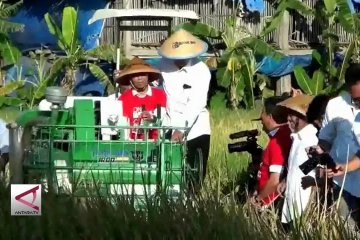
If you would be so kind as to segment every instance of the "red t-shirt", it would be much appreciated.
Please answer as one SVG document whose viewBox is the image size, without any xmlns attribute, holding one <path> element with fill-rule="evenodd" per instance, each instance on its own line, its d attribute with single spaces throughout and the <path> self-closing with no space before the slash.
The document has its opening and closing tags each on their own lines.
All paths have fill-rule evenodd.
<svg viewBox="0 0 360 240">
<path fill-rule="evenodd" d="M 263 152 L 262 162 L 259 169 L 257 177 L 258 181 L 257 190 L 259 193 L 265 186 L 270 177 L 271 172 L 282 173 L 288 158 L 291 146 L 292 141 L 290 137 L 291 132 L 288 126 L 286 125 L 280 127 L 274 136 L 270 136 L 269 142 L 267 146 Z M 263 199 L 264 204 L 266 205 L 276 200 L 276 198 L 280 195 L 276 192 L 274 192 L 267 197 Z"/>
<path fill-rule="evenodd" d="M 145 111 L 151 112 L 157 109 L 157 104 L 164 108 L 166 107 L 166 95 L 164 91 L 160 89 L 155 88 L 151 88 L 148 92 L 146 96 L 142 98 L 134 95 L 132 90 L 128 90 L 122 94 L 118 99 L 122 101 L 123 109 L 123 115 L 129 119 L 131 126 L 135 126 L 141 124 L 141 120 L 140 115 L 143 110 L 143 106 L 145 107 Z M 130 139 L 144 139 L 144 133 L 142 129 L 130 129 Z M 150 129 L 148 139 L 157 139 L 157 129 Z"/>
</svg>

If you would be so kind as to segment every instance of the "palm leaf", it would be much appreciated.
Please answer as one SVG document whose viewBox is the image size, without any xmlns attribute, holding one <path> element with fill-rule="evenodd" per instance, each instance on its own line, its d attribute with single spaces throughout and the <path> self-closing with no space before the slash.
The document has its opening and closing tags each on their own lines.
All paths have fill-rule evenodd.
<svg viewBox="0 0 360 240">
<path fill-rule="evenodd" d="M 216 74 L 217 81 L 220 86 L 227 88 L 229 87 L 231 80 L 231 72 L 226 68 L 228 67 L 220 67 L 222 68 L 218 68 Z"/>
<path fill-rule="evenodd" d="M 12 4 L 6 4 L 2 2 L 0 2 L 0 18 L 1 18 L 5 19 L 10 17 L 16 13 L 18 11 L 19 7 L 21 7 L 23 3 L 23 1 L 22 0 Z"/>
<path fill-rule="evenodd" d="M 53 64 L 49 70 L 48 80 L 49 78 L 49 80 L 54 82 L 58 75 L 60 75 L 65 69 L 68 64 L 69 60 L 68 58 L 58 58 Z"/>
<path fill-rule="evenodd" d="M 314 10 L 302 2 L 298 0 L 289 0 L 291 1 L 287 1 L 286 6 L 287 9 L 295 10 L 298 13 L 303 16 L 315 15 L 314 14 Z"/>
<path fill-rule="evenodd" d="M 8 106 L 18 106 L 22 104 L 23 104 L 23 100 L 20 99 L 15 97 L 10 97 L 0 96 L 0 107 L 5 106 L 3 105 Z"/>
<path fill-rule="evenodd" d="M 312 81 L 313 91 L 312 89 L 313 94 L 317 94 L 321 92 L 319 91 L 322 91 L 324 87 L 324 82 L 325 78 L 324 73 L 320 70 L 318 70 L 314 72 Z"/>
<path fill-rule="evenodd" d="M 187 23 L 180 24 L 175 27 L 174 30 L 177 31 L 175 30 L 183 29 L 188 31 L 197 36 L 204 37 L 206 37 L 216 39 L 221 39 L 222 32 L 211 26 L 210 25 L 198 22 L 194 23 L 187 22 Z"/>
<path fill-rule="evenodd" d="M 0 88 L 0 96 L 5 96 L 11 93 L 15 90 L 20 88 L 21 87 L 25 84 L 25 81 L 11 81 L 4 86 Z"/>
<path fill-rule="evenodd" d="M 17 23 L 10 22 L 2 19 L 0 19 L 0 32 L 5 33 L 20 31 L 22 31 L 23 30 L 25 25 Z"/>
<path fill-rule="evenodd" d="M 242 57 L 243 59 L 242 63 L 243 62 L 241 70 L 242 74 L 242 78 L 244 82 L 245 86 L 245 96 L 248 108 L 251 108 L 255 106 L 255 99 L 253 90 L 254 80 L 253 82 L 254 73 L 252 65 L 251 67 L 251 62 L 246 57 Z"/>
<path fill-rule="evenodd" d="M 275 12 L 272 16 L 272 17 L 267 20 L 264 28 L 260 34 L 261 37 L 263 37 L 267 35 L 278 28 L 283 18 L 286 8 L 286 1 L 281 1 Z"/>
<path fill-rule="evenodd" d="M 341 82 L 345 82 L 344 81 L 345 72 L 347 68 L 354 51 L 355 47 L 355 45 L 354 41 L 351 41 L 346 50 L 344 56 L 344 58 L 341 65 L 338 76 L 338 80 Z"/>
<path fill-rule="evenodd" d="M 346 31 L 349 33 L 357 33 L 357 22 L 354 17 L 354 14 L 352 14 L 347 0 L 336 0 L 336 2 L 338 7 L 338 11 L 339 11 L 337 16 L 339 20 L 339 22 L 344 29 Z"/>
<path fill-rule="evenodd" d="M 324 3 L 326 10 L 328 13 L 333 14 L 335 12 L 337 5 L 336 0 L 325 0 Z"/>
<path fill-rule="evenodd" d="M 264 41 L 255 37 L 249 37 L 244 39 L 243 40 L 243 41 L 249 48 L 253 50 L 256 55 L 269 56 L 277 60 L 281 59 L 284 55 L 276 50 Z"/>
<path fill-rule="evenodd" d="M 8 64 L 13 64 L 17 63 L 21 55 L 21 53 L 10 41 L 6 35 L 2 34 L 0 34 L 0 57 L 2 57 L 5 63 Z"/>
<path fill-rule="evenodd" d="M 64 39 L 64 42 L 68 49 L 72 52 L 76 49 L 77 43 L 78 42 L 77 35 L 78 31 L 77 30 L 78 23 L 76 10 L 72 7 L 65 7 L 63 11 L 62 22 L 62 35 Z"/>
<path fill-rule="evenodd" d="M 47 13 L 44 15 L 45 21 L 46 21 L 49 32 L 53 35 L 58 39 L 58 45 L 62 50 L 66 51 L 69 49 L 66 49 L 66 43 L 63 36 L 61 31 L 59 27 L 57 26 L 55 22 L 52 18 L 49 13 Z"/>
<path fill-rule="evenodd" d="M 294 74 L 297 82 L 301 89 L 307 94 L 311 95 L 313 94 L 311 86 L 310 87 L 311 80 L 307 73 L 306 72 L 301 66 L 298 65 L 294 67 Z"/>
<path fill-rule="evenodd" d="M 110 81 L 108 77 L 102 69 L 98 66 L 96 64 L 88 63 L 89 69 L 92 74 L 98 79 L 103 82 L 110 82 Z"/>
</svg>

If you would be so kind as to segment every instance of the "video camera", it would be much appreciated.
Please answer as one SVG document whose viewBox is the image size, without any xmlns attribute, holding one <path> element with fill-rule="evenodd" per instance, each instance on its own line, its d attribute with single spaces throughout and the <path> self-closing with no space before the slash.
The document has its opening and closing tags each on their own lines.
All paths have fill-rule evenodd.
<svg viewBox="0 0 360 240">
<path fill-rule="evenodd" d="M 248 188 L 249 192 L 254 192 L 257 180 L 257 173 L 259 169 L 262 160 L 262 156 L 263 150 L 257 143 L 257 136 L 259 136 L 259 132 L 256 128 L 252 130 L 248 130 L 242 131 L 235 133 L 229 134 L 229 138 L 233 140 L 234 139 L 246 137 L 246 140 L 244 141 L 233 143 L 228 144 L 228 153 L 241 152 L 247 152 L 251 155 L 252 159 L 247 169 L 248 181 Z"/>
<path fill-rule="evenodd" d="M 252 155 L 257 155 L 258 153 L 262 153 L 262 149 L 261 148 L 257 143 L 257 136 L 259 136 L 259 132 L 256 128 L 252 130 L 248 130 L 242 131 L 235 133 L 230 134 L 229 137 L 231 140 L 246 137 L 246 141 L 244 141 L 228 144 L 228 151 L 229 153 L 238 152 L 247 152 Z"/>
<path fill-rule="evenodd" d="M 309 159 L 299 166 L 300 170 L 306 175 L 314 169 L 315 169 L 317 165 L 326 165 L 327 167 L 332 169 L 335 173 L 337 172 L 335 163 L 329 154 L 325 153 L 321 154 L 318 154 L 315 148 L 310 148 L 309 151 L 309 155 L 311 155 L 311 157 Z"/>
</svg>

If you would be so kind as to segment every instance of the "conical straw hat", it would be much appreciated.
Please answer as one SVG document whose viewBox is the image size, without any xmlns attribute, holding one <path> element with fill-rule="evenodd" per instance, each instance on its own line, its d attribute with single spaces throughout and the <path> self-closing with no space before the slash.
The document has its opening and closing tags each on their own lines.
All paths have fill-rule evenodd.
<svg viewBox="0 0 360 240">
<path fill-rule="evenodd" d="M 284 107 L 301 114 L 301 115 L 306 116 L 306 113 L 309 106 L 313 98 L 314 97 L 307 95 L 303 94 L 293 97 L 291 97 L 277 104 L 278 105 Z"/>
<path fill-rule="evenodd" d="M 143 59 L 136 57 L 134 57 L 126 67 L 121 71 L 120 71 L 119 75 L 116 80 L 118 82 L 125 85 L 129 84 L 131 74 L 132 75 L 138 73 L 148 73 L 149 75 L 149 80 L 147 81 L 151 82 L 158 79 L 160 74 L 160 71 L 154 68 L 149 64 L 144 61 Z"/>
<path fill-rule="evenodd" d="M 199 56 L 204 53 L 208 50 L 208 44 L 194 36 L 190 33 L 184 29 L 180 29 L 174 33 L 167 39 L 164 42 L 158 52 L 160 56 L 170 59 L 179 60 L 184 59 L 188 59 L 193 58 Z"/>
</svg>

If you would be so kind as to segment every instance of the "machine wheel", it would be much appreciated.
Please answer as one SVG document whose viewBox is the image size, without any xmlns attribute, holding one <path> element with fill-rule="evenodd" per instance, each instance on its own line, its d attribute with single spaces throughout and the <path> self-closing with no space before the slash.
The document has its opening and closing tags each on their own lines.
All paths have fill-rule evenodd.
<svg viewBox="0 0 360 240">
<path fill-rule="evenodd" d="M 203 166 L 203 158 L 202 149 L 198 148 L 195 155 L 194 160 L 194 164 L 193 168 L 188 162 L 188 167 L 186 183 L 189 189 L 189 190 L 197 192 L 200 188 L 203 182 L 204 167 Z"/>
</svg>

